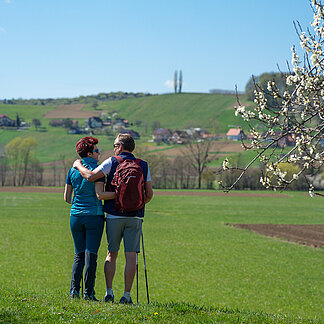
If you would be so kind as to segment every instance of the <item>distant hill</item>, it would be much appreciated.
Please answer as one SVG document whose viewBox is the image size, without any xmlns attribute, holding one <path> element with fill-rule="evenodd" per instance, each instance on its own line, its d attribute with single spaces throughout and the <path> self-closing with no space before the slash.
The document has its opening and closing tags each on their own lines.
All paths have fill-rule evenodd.
<svg viewBox="0 0 324 324">
<path fill-rule="evenodd" d="M 151 133 L 152 125 L 160 125 L 160 127 L 172 129 L 183 129 L 187 127 L 199 127 L 207 129 L 213 133 L 226 133 L 229 125 L 239 125 L 244 126 L 243 120 L 239 117 L 235 116 L 233 107 L 237 104 L 235 95 L 225 94 L 199 93 L 183 93 L 181 94 L 147 95 L 135 94 L 138 96 L 120 96 L 118 99 L 110 100 L 97 101 L 95 108 L 92 102 L 88 102 L 79 114 L 76 112 L 72 119 L 84 119 L 82 111 L 95 111 L 96 116 L 103 112 L 117 112 L 120 117 L 125 118 L 135 125 L 140 126 L 136 128 L 141 132 L 145 127 L 148 130 L 144 133 Z M 48 125 L 49 120 L 46 115 L 50 110 L 53 115 L 57 105 L 52 102 L 45 105 L 33 104 L 34 98 L 23 103 L 8 104 L 0 103 L 0 113 L 7 114 L 11 118 L 16 119 L 16 112 L 26 120 L 24 121 L 30 121 L 34 118 L 39 118 L 44 126 Z M 77 102 L 76 98 L 67 98 L 65 104 Z M 64 109 L 64 104 L 57 108 Z"/>
<path fill-rule="evenodd" d="M 235 116 L 233 107 L 236 105 L 236 97 L 232 95 L 192 93 L 183 93 L 181 94 L 175 94 L 155 95 L 139 98 L 134 98 L 110 102 L 101 103 L 98 108 L 111 112 L 116 112 L 121 116 L 134 123 L 139 120 L 142 125 L 146 124 L 151 126 L 154 122 L 159 122 L 161 127 L 173 129 L 182 129 L 186 127 L 200 127 L 205 128 L 214 133 L 225 133 L 228 129 L 228 125 L 235 124 L 243 124 L 243 120 Z"/>
</svg>

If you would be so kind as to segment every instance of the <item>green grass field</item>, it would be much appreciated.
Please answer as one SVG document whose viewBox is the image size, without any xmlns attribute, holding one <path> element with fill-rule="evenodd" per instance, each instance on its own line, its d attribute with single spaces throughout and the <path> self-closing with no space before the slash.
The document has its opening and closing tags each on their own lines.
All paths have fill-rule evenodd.
<svg viewBox="0 0 324 324">
<path fill-rule="evenodd" d="M 0 277 L 0 321 L 7 322 L 101 322 L 110 320 L 114 322 L 181 322 L 268 323 L 324 322 L 324 279 L 323 275 L 324 261 L 323 248 L 317 249 L 266 237 L 225 225 L 231 223 L 324 224 L 323 205 L 321 198 L 312 199 L 300 193 L 289 192 L 289 198 L 275 194 L 271 197 L 250 197 L 160 196 L 156 195 L 148 206 L 144 224 L 144 235 L 150 293 L 152 305 L 146 306 L 143 260 L 140 255 L 140 306 L 126 307 L 101 303 L 73 302 L 68 299 L 68 292 L 74 251 L 69 226 L 69 205 L 63 202 L 62 194 L 30 193 L 8 193 L 0 192 L 0 244 L 1 248 Z M 103 267 L 106 250 L 105 235 L 99 253 L 96 286 L 97 297 L 103 298 L 105 290 Z M 116 298 L 120 298 L 123 291 L 123 271 L 124 261 L 121 253 L 118 261 L 114 287 Z M 137 296 L 133 287 L 133 300 Z"/>
</svg>

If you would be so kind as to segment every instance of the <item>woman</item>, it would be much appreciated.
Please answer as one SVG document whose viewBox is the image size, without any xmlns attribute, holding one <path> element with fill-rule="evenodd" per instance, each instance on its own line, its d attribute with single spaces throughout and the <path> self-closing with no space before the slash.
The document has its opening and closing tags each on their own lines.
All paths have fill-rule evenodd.
<svg viewBox="0 0 324 324">
<path fill-rule="evenodd" d="M 77 169 L 71 168 L 67 176 L 64 195 L 64 200 L 71 204 L 72 192 L 74 191 L 70 216 L 70 226 L 74 242 L 75 250 L 74 262 L 72 268 L 72 274 L 70 292 L 70 298 L 79 298 L 80 284 L 82 277 L 84 266 L 85 268 L 85 282 L 84 299 L 97 301 L 94 290 L 96 269 L 97 265 L 97 255 L 100 244 L 104 226 L 104 216 L 101 199 L 114 199 L 114 193 L 110 192 L 104 192 L 104 178 L 99 179 L 95 182 L 89 182 L 82 177 Z M 76 151 L 81 158 L 84 166 L 91 170 L 96 169 L 100 153 L 97 147 L 98 139 L 91 137 L 84 137 L 76 143 Z"/>
</svg>

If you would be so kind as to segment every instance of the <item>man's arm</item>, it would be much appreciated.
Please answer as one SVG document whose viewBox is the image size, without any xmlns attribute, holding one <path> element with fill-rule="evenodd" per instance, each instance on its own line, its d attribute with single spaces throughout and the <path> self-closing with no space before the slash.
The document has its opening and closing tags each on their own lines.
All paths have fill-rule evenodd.
<svg viewBox="0 0 324 324">
<path fill-rule="evenodd" d="M 82 165 L 81 160 L 76 160 L 73 165 L 73 167 L 78 169 L 82 177 L 91 182 L 95 181 L 96 180 L 105 176 L 105 175 L 102 171 L 97 168 L 96 169 L 92 171 L 86 168 Z"/>
<path fill-rule="evenodd" d="M 65 187 L 64 195 L 64 199 L 67 203 L 71 204 L 71 201 L 73 189 L 72 185 L 68 184 L 66 184 Z"/>
<path fill-rule="evenodd" d="M 147 204 L 152 199 L 153 195 L 152 183 L 151 181 L 147 181 L 145 184 L 145 204 Z"/>
<path fill-rule="evenodd" d="M 107 200 L 114 199 L 115 197 L 115 192 L 105 192 L 104 189 L 104 182 L 96 182 L 95 185 L 96 194 L 98 199 L 101 200 Z"/>
</svg>

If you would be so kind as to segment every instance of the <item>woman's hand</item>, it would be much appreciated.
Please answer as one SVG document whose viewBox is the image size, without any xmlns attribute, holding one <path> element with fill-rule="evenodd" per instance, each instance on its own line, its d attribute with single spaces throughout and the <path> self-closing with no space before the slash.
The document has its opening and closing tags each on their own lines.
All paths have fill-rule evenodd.
<svg viewBox="0 0 324 324">
<path fill-rule="evenodd" d="M 96 194 L 98 199 L 101 200 L 110 200 L 115 198 L 115 192 L 105 192 L 104 189 L 104 183 L 102 182 L 96 182 L 95 185 Z"/>
</svg>

